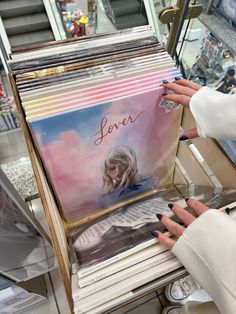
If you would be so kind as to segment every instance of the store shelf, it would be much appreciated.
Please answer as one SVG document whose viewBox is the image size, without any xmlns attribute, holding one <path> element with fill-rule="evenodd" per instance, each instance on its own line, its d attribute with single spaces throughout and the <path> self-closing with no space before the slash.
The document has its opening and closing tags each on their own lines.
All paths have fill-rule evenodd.
<svg viewBox="0 0 236 314">
<path fill-rule="evenodd" d="M 213 33 L 220 40 L 235 54 L 236 54 L 236 31 L 235 27 L 231 26 L 230 22 L 224 17 L 219 14 L 214 10 L 214 15 L 212 14 L 206 14 L 204 9 L 204 11 L 199 17 L 199 21 L 205 25 L 207 29 Z M 202 4 L 204 8 L 206 8 L 208 1 L 202 0 L 197 1 Z"/>
</svg>

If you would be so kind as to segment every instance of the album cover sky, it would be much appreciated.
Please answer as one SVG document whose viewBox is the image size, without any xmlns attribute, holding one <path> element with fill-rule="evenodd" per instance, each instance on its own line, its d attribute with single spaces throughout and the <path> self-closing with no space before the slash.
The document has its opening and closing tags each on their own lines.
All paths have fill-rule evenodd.
<svg viewBox="0 0 236 314">
<path fill-rule="evenodd" d="M 30 125 L 40 153 L 43 160 L 65 216 L 67 220 L 71 220 L 117 203 L 127 199 L 170 183 L 171 183 L 178 139 L 178 129 L 180 124 L 181 110 L 177 109 L 171 111 L 159 106 L 163 89 L 142 92 L 91 106 L 33 121 Z"/>
</svg>

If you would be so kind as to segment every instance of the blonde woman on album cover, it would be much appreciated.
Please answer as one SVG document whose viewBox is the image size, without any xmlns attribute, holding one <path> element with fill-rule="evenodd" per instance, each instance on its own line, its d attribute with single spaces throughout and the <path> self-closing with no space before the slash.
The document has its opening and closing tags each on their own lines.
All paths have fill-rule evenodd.
<svg viewBox="0 0 236 314">
<path fill-rule="evenodd" d="M 138 172 L 136 153 L 133 149 L 125 145 L 119 145 L 121 146 L 116 146 L 111 149 L 108 153 L 104 162 L 104 167 L 103 182 L 108 194 L 112 193 L 115 189 L 123 187 L 127 187 L 141 180 L 141 177 Z"/>
<path fill-rule="evenodd" d="M 175 203 L 169 203 L 169 207 L 176 215 L 183 222 L 184 226 L 174 222 L 165 215 L 157 214 L 159 220 L 172 234 L 176 236 L 177 240 L 170 239 L 161 232 L 157 230 L 153 232 L 160 242 L 174 253 L 199 285 L 205 289 L 214 301 L 206 302 L 188 302 L 182 307 L 176 305 L 163 310 L 163 313 L 176 314 L 198 314 L 202 313 L 207 314 L 236 314 L 236 271 L 235 267 L 236 255 L 236 222 L 228 214 L 230 210 L 228 208 L 223 212 L 214 209 L 210 209 L 205 205 L 191 198 L 185 200 L 188 206 L 192 209 L 196 216 L 194 216 Z M 186 131 L 179 140 L 187 140 L 199 136 L 205 138 L 209 137 L 217 139 L 236 140 L 236 95 L 228 95 L 183 79 L 176 78 L 175 82 L 163 81 L 163 87 L 176 93 L 174 94 L 163 94 L 164 99 L 182 104 L 186 107 L 189 107 L 195 120 L 197 128 Z"/>
<path fill-rule="evenodd" d="M 154 188 L 153 180 L 152 176 L 142 177 L 138 170 L 138 166 L 136 154 L 133 148 L 125 145 L 118 145 L 113 147 L 109 150 L 104 162 L 103 173 L 103 183 L 105 191 L 105 195 L 103 196 L 102 201 L 106 206 L 111 202 L 116 202 L 121 200 L 130 197 L 138 192 L 144 192 Z"/>
</svg>

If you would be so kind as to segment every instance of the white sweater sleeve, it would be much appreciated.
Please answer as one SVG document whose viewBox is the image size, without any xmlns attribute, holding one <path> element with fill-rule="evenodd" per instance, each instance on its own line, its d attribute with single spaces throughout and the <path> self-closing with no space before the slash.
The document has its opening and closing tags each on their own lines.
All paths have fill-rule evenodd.
<svg viewBox="0 0 236 314">
<path fill-rule="evenodd" d="M 194 117 L 197 126 L 197 130 L 200 137 L 209 137 L 217 139 L 236 139 L 236 95 L 230 95 L 224 94 L 209 88 L 210 87 L 203 87 L 191 98 L 190 105 L 190 109 Z"/>
<path fill-rule="evenodd" d="M 185 230 L 183 234 L 178 240 L 172 250 L 172 251 L 178 258 L 189 272 L 202 287 L 207 291 L 214 301 L 222 314 L 236 314 L 236 222 L 227 215 L 217 210 L 212 209 L 207 211 L 199 217 Z"/>
</svg>

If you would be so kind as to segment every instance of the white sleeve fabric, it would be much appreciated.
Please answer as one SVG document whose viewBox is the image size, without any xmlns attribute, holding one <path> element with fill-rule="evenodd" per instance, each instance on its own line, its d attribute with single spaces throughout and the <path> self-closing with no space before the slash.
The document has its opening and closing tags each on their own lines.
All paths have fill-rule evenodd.
<svg viewBox="0 0 236 314">
<path fill-rule="evenodd" d="M 208 292 L 222 314 L 236 314 L 236 222 L 226 214 L 214 209 L 210 209 L 200 216 L 185 230 L 183 234 L 178 240 L 172 250 L 172 251 L 182 263 L 195 280 Z"/>
<path fill-rule="evenodd" d="M 197 129 L 199 136 L 204 138 L 209 137 L 217 139 L 236 140 L 236 95 L 228 95 L 214 90 L 208 87 L 203 87 L 197 92 L 192 97 L 190 103 L 190 109 L 194 117 L 196 123 Z"/>
</svg>

